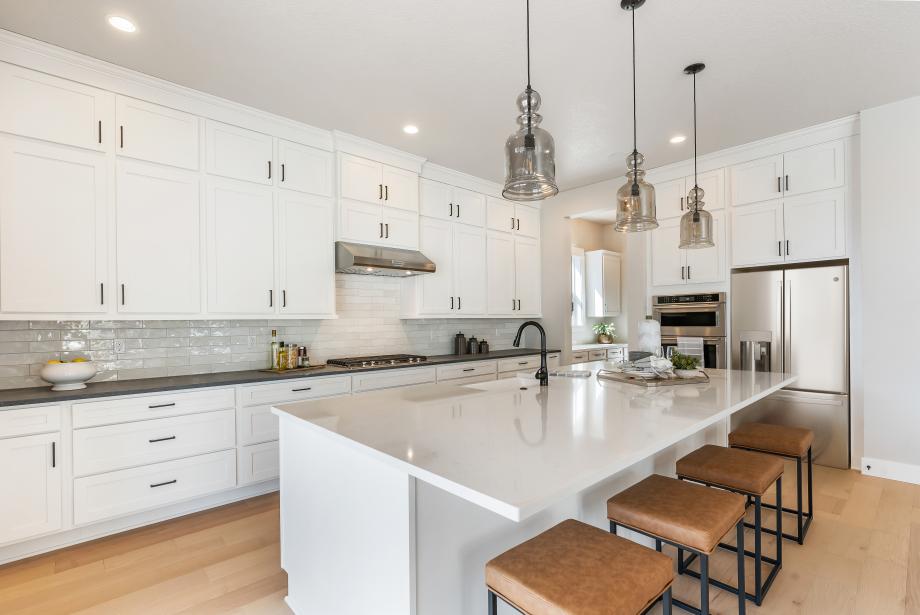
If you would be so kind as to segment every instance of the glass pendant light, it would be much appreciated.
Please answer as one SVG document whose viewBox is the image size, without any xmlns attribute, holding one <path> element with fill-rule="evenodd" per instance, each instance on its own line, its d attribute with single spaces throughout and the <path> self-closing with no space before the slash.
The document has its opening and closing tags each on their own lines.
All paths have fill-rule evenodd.
<svg viewBox="0 0 920 615">
<path fill-rule="evenodd" d="M 526 1 L 527 86 L 516 100 L 521 114 L 517 119 L 519 129 L 509 136 L 505 144 L 506 178 L 502 194 L 505 198 L 516 201 L 537 201 L 556 195 L 558 191 L 555 180 L 555 150 L 553 137 L 545 129 L 538 127 L 543 117 L 538 113 L 541 103 L 541 97 L 530 85 L 530 17 L 529 0 Z"/>
<path fill-rule="evenodd" d="M 680 223 L 680 243 L 678 247 L 692 249 L 714 247 L 712 217 L 710 213 L 704 209 L 704 191 L 699 187 L 697 177 L 697 115 L 696 92 L 696 75 L 705 68 L 705 64 L 695 63 L 685 68 L 684 72 L 693 76 L 694 143 L 694 186 L 689 192 L 687 199 L 688 210 L 682 217 Z"/>
<path fill-rule="evenodd" d="M 621 0 L 621 9 L 632 11 L 633 110 L 634 130 L 634 150 L 627 158 L 627 182 L 617 191 L 617 208 L 615 230 L 622 232 L 636 232 L 650 230 L 658 227 L 656 216 L 655 193 L 654 187 L 644 180 L 645 172 L 642 168 L 644 157 L 637 149 L 636 75 L 635 11 L 644 4 L 645 0 Z"/>
</svg>

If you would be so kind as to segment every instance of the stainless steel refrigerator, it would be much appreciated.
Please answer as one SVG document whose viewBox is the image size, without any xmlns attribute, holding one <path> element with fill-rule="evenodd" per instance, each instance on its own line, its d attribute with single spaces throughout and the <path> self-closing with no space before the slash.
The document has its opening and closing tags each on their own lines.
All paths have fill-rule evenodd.
<svg viewBox="0 0 920 615">
<path fill-rule="evenodd" d="M 795 385 L 781 391 L 733 416 L 732 427 L 744 422 L 756 421 L 805 427 L 815 431 L 813 450 L 816 463 L 841 468 L 850 468 L 848 268 L 845 264 L 736 272 L 731 275 L 731 357 L 733 369 L 786 372 L 798 375 Z"/>
</svg>

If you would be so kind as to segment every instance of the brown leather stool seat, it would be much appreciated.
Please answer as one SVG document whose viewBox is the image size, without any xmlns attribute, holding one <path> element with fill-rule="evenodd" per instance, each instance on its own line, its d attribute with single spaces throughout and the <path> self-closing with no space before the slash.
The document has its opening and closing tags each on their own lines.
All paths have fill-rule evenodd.
<svg viewBox="0 0 920 615">
<path fill-rule="evenodd" d="M 639 615 L 669 589 L 674 577 L 672 560 L 667 556 L 584 523 L 570 519 L 503 553 L 486 564 L 486 583 L 489 589 L 514 607 L 529 615 Z"/>
<path fill-rule="evenodd" d="M 726 488 L 754 495 L 762 495 L 782 476 L 784 468 L 783 461 L 777 457 L 747 450 L 727 448 L 713 445 L 706 445 L 676 461 L 676 472 L 679 477 Z"/>
<path fill-rule="evenodd" d="M 813 432 L 807 429 L 787 426 L 761 423 L 749 423 L 740 426 L 729 434 L 729 440 L 730 446 L 772 453 L 784 456 L 801 458 L 806 456 L 813 443 L 814 437 Z"/>
</svg>

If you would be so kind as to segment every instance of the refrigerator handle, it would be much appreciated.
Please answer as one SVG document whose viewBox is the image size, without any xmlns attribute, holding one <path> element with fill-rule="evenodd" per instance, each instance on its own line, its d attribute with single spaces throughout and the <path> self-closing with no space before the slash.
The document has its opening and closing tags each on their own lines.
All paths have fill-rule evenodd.
<svg viewBox="0 0 920 615">
<path fill-rule="evenodd" d="M 791 280 L 786 280 L 784 291 L 784 326 L 783 330 L 784 334 L 783 353 L 783 371 L 787 373 L 792 373 L 792 345 L 793 341 L 792 334 L 792 319 L 791 315 L 792 299 L 792 284 Z"/>
<path fill-rule="evenodd" d="M 777 282 L 778 300 L 778 308 L 776 312 L 775 337 L 775 347 L 772 352 L 770 371 L 786 372 L 784 364 L 784 319 L 785 305 L 784 282 L 781 280 Z M 771 365 L 774 360 L 778 365 Z"/>
</svg>

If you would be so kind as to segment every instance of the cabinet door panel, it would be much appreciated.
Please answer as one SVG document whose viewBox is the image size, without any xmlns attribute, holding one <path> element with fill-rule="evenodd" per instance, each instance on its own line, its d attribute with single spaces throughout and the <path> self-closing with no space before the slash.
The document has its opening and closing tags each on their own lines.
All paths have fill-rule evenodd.
<svg viewBox="0 0 920 615">
<path fill-rule="evenodd" d="M 419 237 L 419 217 L 417 213 L 388 207 L 383 207 L 384 243 L 389 246 L 408 249 L 417 249 Z"/>
<path fill-rule="evenodd" d="M 199 168 L 199 118 L 193 115 L 151 103 L 122 96 L 116 96 L 116 121 L 118 128 L 116 152 L 120 155 L 195 170 Z"/>
<path fill-rule="evenodd" d="M 5 63 L 0 64 L 0 131 L 70 145 L 101 151 L 108 151 L 114 127 L 114 95 L 85 85 Z"/>
<path fill-rule="evenodd" d="M 704 197 L 705 209 L 712 211 L 722 210 L 725 206 L 724 197 L 724 169 L 719 169 L 699 174 L 697 180 L 700 188 L 704 190 Z M 686 178 L 686 183 L 687 193 L 693 186 L 693 176 Z M 684 211 L 686 211 L 686 199 L 684 202 Z M 688 196 L 685 192 L 684 197 Z"/>
<path fill-rule="evenodd" d="M 419 179 L 417 173 L 394 167 L 382 165 L 382 181 L 384 185 L 384 206 L 418 212 L 419 206 Z"/>
<path fill-rule="evenodd" d="M 539 315 L 541 311 L 541 268 L 539 242 L 518 236 L 515 240 L 515 289 L 520 308 L 518 312 L 522 315 Z"/>
<path fill-rule="evenodd" d="M 488 309 L 489 315 L 498 315 L 517 314 L 515 290 L 515 240 L 509 233 L 490 231 L 487 237 L 487 262 L 488 272 L 487 277 Z"/>
<path fill-rule="evenodd" d="M 208 173 L 271 186 L 275 172 L 273 163 L 273 142 L 271 136 L 242 128 L 209 120 L 206 123 L 207 145 L 206 155 L 207 163 L 206 168 Z"/>
<path fill-rule="evenodd" d="M 274 313 L 278 299 L 274 294 L 274 232 L 273 199 L 271 190 L 237 182 L 211 179 L 208 188 L 207 218 L 208 238 L 208 312 L 220 313 L 263 314 Z"/>
<path fill-rule="evenodd" d="M 340 218 L 338 227 L 339 239 L 346 241 L 379 245 L 384 245 L 382 213 L 381 205 L 342 200 L 339 205 L 339 214 Z"/>
<path fill-rule="evenodd" d="M 710 248 L 686 249 L 687 279 L 688 283 L 707 283 L 724 282 L 726 278 L 725 257 L 725 244 L 726 238 L 724 212 L 714 212 L 713 217 L 713 235 L 715 246 Z"/>
<path fill-rule="evenodd" d="M 791 261 L 839 257 L 846 256 L 845 235 L 845 197 L 843 188 L 810 194 L 784 199 L 784 220 L 786 260 Z"/>
<path fill-rule="evenodd" d="M 423 314 L 448 314 L 455 313 L 456 303 L 453 281 L 455 265 L 451 222 L 435 218 L 421 217 L 419 227 L 419 250 L 436 264 L 436 273 L 419 276 L 417 283 L 420 284 L 421 298 L 419 309 Z"/>
<path fill-rule="evenodd" d="M 498 198 L 492 197 L 488 197 L 487 202 L 487 225 L 490 230 L 505 232 L 509 233 L 513 231 L 515 227 L 515 208 L 514 203 Z"/>
<path fill-rule="evenodd" d="M 12 542 L 62 529 L 62 475 L 61 464 L 62 456 L 60 433 L 53 433 L 0 440 L 0 466 L 6 469 L 0 478 L 0 490 L 3 494 L 3 504 L 0 508 L 0 543 Z M 52 442 L 56 450 L 52 454 Z"/>
<path fill-rule="evenodd" d="M 454 216 L 455 210 L 452 197 L 453 193 L 452 187 L 446 184 L 426 179 L 420 179 L 419 189 L 420 193 L 419 210 L 421 215 L 433 218 L 437 218 L 447 220 L 452 220 Z"/>
<path fill-rule="evenodd" d="M 685 201 L 687 194 L 688 186 L 692 186 L 692 181 L 688 185 L 683 178 L 655 184 L 656 215 L 659 220 L 680 216 L 685 210 Z"/>
<path fill-rule="evenodd" d="M 104 155 L 92 152 L 75 150 L 64 146 L 8 137 L 0 139 L 0 309 L 9 312 L 53 313 L 57 312 L 98 313 L 105 311 L 102 283 L 107 280 L 106 166 Z"/>
<path fill-rule="evenodd" d="M 733 166 L 728 168 L 731 200 L 732 205 L 737 206 L 779 198 L 782 192 L 783 156 L 777 155 L 748 162 Z"/>
<path fill-rule="evenodd" d="M 680 242 L 679 217 L 661 221 L 659 227 L 650 232 L 650 274 L 652 286 L 665 286 L 685 283 L 685 275 L 684 271 L 685 259 L 684 251 L 678 247 Z"/>
<path fill-rule="evenodd" d="M 732 210 L 732 266 L 735 267 L 779 263 L 783 262 L 783 201 L 775 200 L 753 206 Z"/>
<path fill-rule="evenodd" d="M 470 315 L 485 314 L 486 310 L 486 279 L 487 275 L 486 262 L 486 237 L 484 228 L 463 224 L 453 223 L 453 240 L 455 288 L 454 292 L 458 297 L 458 308 L 461 313 Z"/>
<path fill-rule="evenodd" d="M 456 187 L 453 191 L 453 198 L 455 218 L 459 221 L 465 224 L 479 226 L 484 226 L 486 222 L 486 197 L 481 194 Z"/>
<path fill-rule="evenodd" d="M 540 210 L 526 205 L 515 204 L 515 217 L 517 218 L 516 231 L 517 235 L 538 239 L 540 238 Z"/>
<path fill-rule="evenodd" d="M 117 167 L 117 235 L 118 311 L 124 313 L 197 313 L 201 311 L 200 270 L 200 215 L 198 174 L 142 163 L 120 160 Z"/>
<path fill-rule="evenodd" d="M 621 311 L 620 285 L 621 261 L 620 257 L 612 254 L 603 254 L 604 312 L 606 316 L 611 316 L 618 315 Z"/>
<path fill-rule="evenodd" d="M 382 204 L 383 200 L 383 194 L 382 165 L 377 162 L 346 154 L 339 154 L 340 197 L 344 199 L 351 199 L 368 203 Z"/>
<path fill-rule="evenodd" d="M 279 195 L 279 222 L 278 235 L 280 239 L 280 312 L 285 314 L 330 315 L 335 314 L 335 275 L 333 225 L 333 204 L 331 199 L 306 195 L 282 190 Z"/>
<path fill-rule="evenodd" d="M 839 187 L 844 184 L 844 141 L 835 141 L 805 148 L 786 153 L 784 157 L 784 187 L 786 196 L 794 195 Z"/>
<path fill-rule="evenodd" d="M 332 196 L 333 153 L 284 140 L 278 140 L 279 157 L 278 185 L 284 188 L 313 194 L 321 196 Z"/>
</svg>

